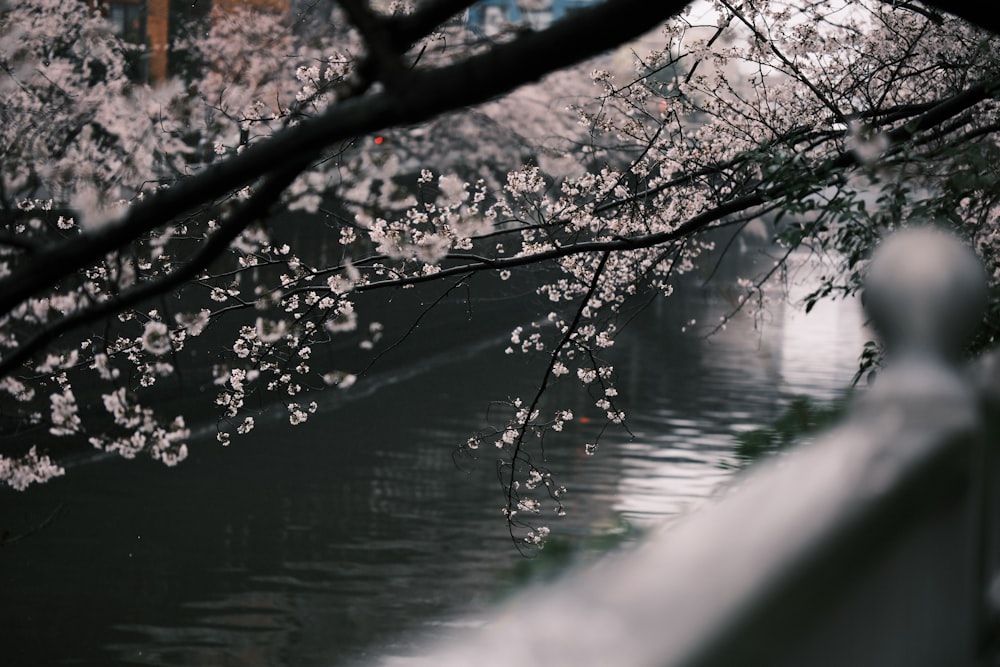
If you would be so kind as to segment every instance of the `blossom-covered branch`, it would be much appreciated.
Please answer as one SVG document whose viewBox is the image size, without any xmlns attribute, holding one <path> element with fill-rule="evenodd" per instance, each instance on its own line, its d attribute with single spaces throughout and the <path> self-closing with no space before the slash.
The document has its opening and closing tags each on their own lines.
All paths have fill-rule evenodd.
<svg viewBox="0 0 1000 667">
<path fill-rule="evenodd" d="M 19 489 L 60 474 L 59 457 L 76 442 L 129 457 L 143 453 L 172 466 L 187 454 L 188 420 L 212 422 L 223 445 L 254 429 L 264 407 L 277 404 L 294 427 L 320 410 L 315 391 L 348 389 L 430 317 L 456 287 L 490 289 L 483 275 L 530 284 L 543 305 L 509 333 L 508 353 L 539 356 L 539 384 L 529 400 L 505 400 L 510 417 L 470 438 L 464 450 L 496 456 L 510 528 L 524 546 L 541 546 L 549 521 L 529 489 L 547 490 L 558 516 L 566 491 L 546 464 L 546 449 L 570 439 L 594 454 L 597 445 L 550 389 L 567 382 L 607 418 L 596 428 L 615 429 L 629 397 L 617 397 L 614 366 L 606 358 L 630 312 L 671 294 L 679 277 L 707 263 L 709 275 L 751 226 L 773 244 L 767 267 L 734 279 L 736 311 L 765 308 L 770 287 L 801 252 L 823 254 L 831 270 L 805 304 L 855 290 L 869 249 L 882 231 L 920 218 L 944 221 L 969 238 L 1000 283 L 998 152 L 1000 60 L 996 38 L 954 17 L 939 3 L 822 0 L 797 7 L 778 2 L 716 3 L 691 11 L 683 1 L 607 0 L 543 29 L 522 25 L 469 26 L 461 16 L 471 1 L 393 2 L 384 14 L 357 0 L 291 28 L 281 16 L 232 9 L 193 26 L 174 46 L 185 54 L 185 77 L 148 87 L 127 78 L 130 49 L 83 3 L 31 0 L 0 13 L 0 248 L 0 414 L 11 437 L 0 448 L 0 481 Z M 402 325 L 382 322 L 407 288 L 427 305 Z M 209 394 L 205 409 L 171 410 L 182 378 Z M 996 316 L 984 325 L 982 345 L 1000 330 Z M 349 342 L 358 355 L 332 354 Z"/>
<path fill-rule="evenodd" d="M 638 0 L 614 0 L 579 13 L 545 31 L 527 33 L 514 40 L 438 69 L 410 71 L 403 88 L 348 99 L 333 105 L 320 116 L 281 131 L 267 141 L 252 145 L 236 156 L 213 165 L 133 204 L 123 217 L 41 251 L 0 280 L 0 314 L 6 314 L 32 296 L 126 244 L 193 209 L 236 191 L 275 169 L 291 163 L 303 163 L 319 155 L 326 146 L 391 127 L 419 122 L 451 110 L 474 105 L 635 37 L 687 4 L 682 1 L 649 3 Z"/>
</svg>

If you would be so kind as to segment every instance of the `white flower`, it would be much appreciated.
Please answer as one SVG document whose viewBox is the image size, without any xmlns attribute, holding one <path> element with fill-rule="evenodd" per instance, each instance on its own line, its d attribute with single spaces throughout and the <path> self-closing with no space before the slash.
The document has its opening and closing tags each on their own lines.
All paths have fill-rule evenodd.
<svg viewBox="0 0 1000 667">
<path fill-rule="evenodd" d="M 291 403 L 287 405 L 289 413 L 289 424 L 296 425 L 303 423 L 308 420 L 308 413 L 302 409 L 298 403 Z"/>
<path fill-rule="evenodd" d="M 325 374 L 323 377 L 324 382 L 328 385 L 336 385 L 343 389 L 349 388 L 351 386 L 356 382 L 358 376 L 341 371 L 335 371 Z"/>
<path fill-rule="evenodd" d="M 875 131 L 861 122 L 853 121 L 849 125 L 847 134 L 845 138 L 845 147 L 861 162 L 866 164 L 873 163 L 885 153 L 890 147 L 890 141 L 886 133 Z"/>
<path fill-rule="evenodd" d="M 539 192 L 544 188 L 544 181 L 541 176 L 539 167 L 531 165 L 526 165 L 519 171 L 513 171 L 508 173 L 506 190 L 515 195 Z"/>
<path fill-rule="evenodd" d="M 287 333 L 287 322 L 284 320 L 266 320 L 257 317 L 255 326 L 256 334 L 260 341 L 267 344 L 274 343 L 280 340 Z"/>
<path fill-rule="evenodd" d="M 208 324 L 211 313 L 209 309 L 202 309 L 197 313 L 188 314 L 180 313 L 175 316 L 175 321 L 186 330 L 189 335 L 194 336 L 200 335 Z"/>
<path fill-rule="evenodd" d="M 518 510 L 525 511 L 529 511 L 537 514 L 540 510 L 540 502 L 534 499 L 527 498 L 519 500 L 517 504 Z"/>
<path fill-rule="evenodd" d="M 153 354 L 160 355 L 164 354 L 170 351 L 171 347 L 171 342 L 168 328 L 166 324 L 158 320 L 152 320 L 146 323 L 143 334 L 141 338 L 141 342 L 143 349 Z"/>
<path fill-rule="evenodd" d="M 34 445 L 26 455 L 18 459 L 11 459 L 0 455 L 0 483 L 5 483 L 16 490 L 23 490 L 32 483 L 40 483 L 64 474 L 64 469 L 51 461 L 48 456 L 39 456 Z"/>
<path fill-rule="evenodd" d="M 354 310 L 353 304 L 349 302 L 343 302 L 335 312 L 333 317 L 329 319 L 324 323 L 327 330 L 333 333 L 354 331 L 357 327 L 357 315 Z"/>
<path fill-rule="evenodd" d="M 67 385 L 61 393 L 50 394 L 52 427 L 49 432 L 57 436 L 74 434 L 80 430 L 81 421 L 77 413 L 78 409 L 72 390 Z"/>
<path fill-rule="evenodd" d="M 468 184 L 464 182 L 458 177 L 454 175 L 441 175 L 438 180 L 438 186 L 441 193 L 441 201 L 445 204 L 451 204 L 463 202 L 468 199 L 469 195 L 467 188 Z"/>
</svg>

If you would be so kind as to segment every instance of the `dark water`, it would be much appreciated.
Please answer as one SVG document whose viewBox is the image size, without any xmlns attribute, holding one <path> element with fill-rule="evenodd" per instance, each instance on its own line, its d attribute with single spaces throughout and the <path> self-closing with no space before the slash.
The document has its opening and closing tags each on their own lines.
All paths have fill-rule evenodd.
<svg viewBox="0 0 1000 667">
<path fill-rule="evenodd" d="M 433 335 L 348 391 L 326 395 L 319 414 L 303 425 L 290 429 L 285 412 L 258 419 L 256 432 L 224 449 L 216 444 L 211 424 L 192 445 L 192 458 L 173 471 L 146 461 L 105 460 L 78 466 L 64 478 L 25 493 L 0 492 L 0 529 L 18 534 L 41 524 L 60 506 L 55 518 L 31 536 L 0 549 L 0 665 L 345 665 L 412 653 L 415 639 L 429 632 L 458 633 L 529 567 L 510 543 L 499 510 L 502 500 L 489 459 L 459 469 L 452 460 L 455 446 L 484 425 L 489 400 L 531 392 L 543 367 L 502 353 L 504 340 L 463 333 L 457 321 L 446 336 Z M 709 340 L 679 332 L 685 322 L 714 323 L 731 305 L 723 293 L 692 291 L 646 310 L 621 337 L 614 353 L 631 433 L 612 433 L 593 458 L 581 452 L 595 427 L 577 423 L 549 446 L 550 465 L 568 488 L 567 517 L 551 524 L 555 548 L 583 551 L 627 525 L 641 526 L 676 514 L 709 495 L 730 474 L 735 434 L 770 423 L 792 395 L 834 399 L 850 380 L 863 337 L 854 304 L 834 304 L 803 318 L 776 301 L 762 324 L 743 317 Z M 583 396 L 557 386 L 554 397 L 583 417 L 595 410 Z"/>
</svg>

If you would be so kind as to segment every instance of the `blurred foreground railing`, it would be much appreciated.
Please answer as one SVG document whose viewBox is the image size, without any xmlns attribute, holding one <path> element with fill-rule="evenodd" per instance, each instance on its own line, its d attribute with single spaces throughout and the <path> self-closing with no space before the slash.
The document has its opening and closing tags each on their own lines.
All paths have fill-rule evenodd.
<svg viewBox="0 0 1000 667">
<path fill-rule="evenodd" d="M 436 649 L 413 663 L 447 667 L 531 665 L 686 666 L 702 665 L 775 666 L 951 666 L 988 664 L 1000 603 L 1000 466 L 994 442 L 1000 423 L 1000 356 L 982 359 L 970 370 L 954 362 L 965 336 L 979 320 L 985 296 L 984 276 L 972 253 L 942 233 L 918 230 L 894 236 L 876 253 L 865 296 L 870 314 L 885 338 L 891 357 L 872 390 L 856 401 L 843 424 L 815 442 L 757 466 L 713 502 L 635 548 L 548 586 L 536 587 L 499 610 L 486 627 Z"/>
</svg>

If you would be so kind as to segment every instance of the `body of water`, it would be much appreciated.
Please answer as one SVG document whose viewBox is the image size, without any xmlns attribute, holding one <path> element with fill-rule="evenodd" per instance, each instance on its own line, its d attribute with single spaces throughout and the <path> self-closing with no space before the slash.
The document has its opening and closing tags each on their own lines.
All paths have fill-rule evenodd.
<svg viewBox="0 0 1000 667">
<path fill-rule="evenodd" d="M 0 619 L 3 665 L 337 666 L 408 654 L 427 633 L 459 632 L 535 567 L 513 548 L 499 510 L 503 500 L 488 451 L 476 465 L 454 462 L 455 447 L 489 421 L 489 401 L 513 395 L 528 396 L 541 377 L 543 360 L 503 355 L 506 336 L 486 336 L 457 317 L 401 351 L 350 390 L 325 394 L 320 412 L 303 425 L 291 428 L 283 411 L 259 418 L 256 431 L 224 449 L 215 442 L 211 424 L 191 444 L 191 458 L 173 471 L 147 461 L 100 460 L 78 465 L 66 477 L 24 493 L 0 492 L 0 529 L 14 535 L 39 530 L 0 550 Z M 806 317 L 776 299 L 763 318 L 739 317 L 708 340 L 696 333 L 731 309 L 732 301 L 714 290 L 691 289 L 652 305 L 621 334 L 613 353 L 630 431 L 605 435 L 596 457 L 583 454 L 600 414 L 583 394 L 557 384 L 554 397 L 592 423 L 577 420 L 548 447 L 549 466 L 568 489 L 565 518 L 552 523 L 552 552 L 580 555 L 607 542 L 600 540 L 677 515 L 706 498 L 732 473 L 737 434 L 772 423 L 793 396 L 805 395 L 821 401 L 839 397 L 851 379 L 865 335 L 855 303 L 823 304 Z M 506 309 L 518 323 L 515 298 Z M 680 332 L 693 319 L 695 332 Z"/>
</svg>

